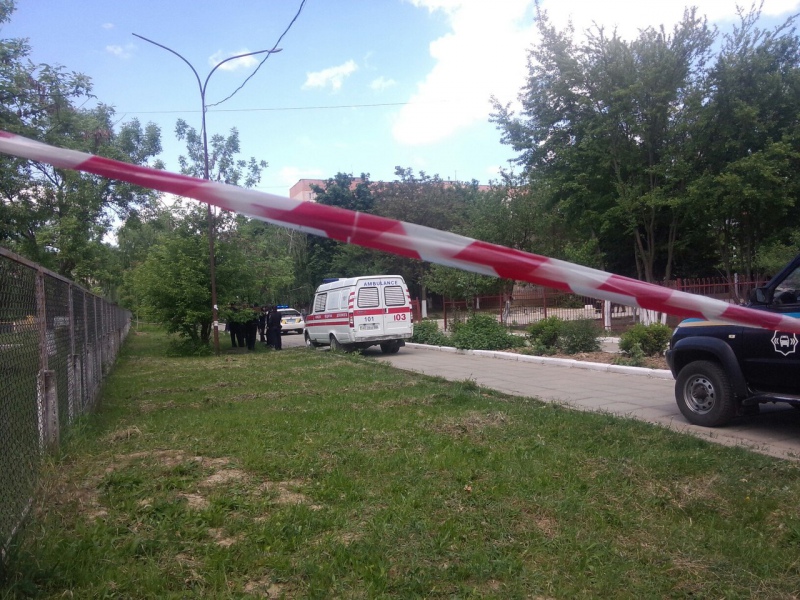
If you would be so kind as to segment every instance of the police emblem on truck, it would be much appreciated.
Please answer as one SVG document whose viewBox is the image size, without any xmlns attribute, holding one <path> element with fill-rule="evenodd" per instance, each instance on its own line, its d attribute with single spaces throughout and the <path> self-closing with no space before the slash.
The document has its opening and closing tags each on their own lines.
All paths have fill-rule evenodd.
<svg viewBox="0 0 800 600">
<path fill-rule="evenodd" d="M 771 340 L 776 353 L 779 353 L 785 356 L 787 356 L 796 352 L 798 341 L 796 334 L 789 334 L 776 331 Z"/>
</svg>

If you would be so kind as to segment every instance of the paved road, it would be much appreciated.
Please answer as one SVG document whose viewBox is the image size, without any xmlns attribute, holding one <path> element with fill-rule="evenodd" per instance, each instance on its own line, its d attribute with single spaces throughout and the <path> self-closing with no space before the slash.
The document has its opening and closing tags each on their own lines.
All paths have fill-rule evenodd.
<svg viewBox="0 0 800 600">
<path fill-rule="evenodd" d="M 531 357 L 499 352 L 475 351 L 458 351 L 415 344 L 408 344 L 395 355 L 383 355 L 376 346 L 363 353 L 386 362 L 397 368 L 445 378 L 454 381 L 472 380 L 479 385 L 513 395 L 538 398 L 545 401 L 560 403 L 579 410 L 600 411 L 657 424 L 711 441 L 728 445 L 740 445 L 755 451 L 782 458 L 800 459 L 800 412 L 784 405 L 765 405 L 758 416 L 738 418 L 729 426 L 711 429 L 690 425 L 680 413 L 674 400 L 674 381 L 668 371 L 599 365 L 541 357 Z M 301 336 L 283 337 L 284 348 L 303 344 Z"/>
</svg>

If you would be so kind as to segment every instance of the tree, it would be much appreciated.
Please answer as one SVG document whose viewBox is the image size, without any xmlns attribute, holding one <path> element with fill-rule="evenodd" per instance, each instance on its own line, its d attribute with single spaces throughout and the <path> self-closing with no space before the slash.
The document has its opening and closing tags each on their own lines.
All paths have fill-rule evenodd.
<svg viewBox="0 0 800 600">
<path fill-rule="evenodd" d="M 314 289 L 326 277 L 345 277 L 363 274 L 371 269 L 370 264 L 377 260 L 381 253 L 365 249 L 356 251 L 347 249 L 347 244 L 323 237 L 308 235 L 307 246 L 304 263 L 300 267 L 299 272 L 303 273 L 303 283 Z M 373 212 L 374 200 L 368 174 L 362 174 L 358 179 L 341 172 L 326 181 L 324 187 L 312 186 L 315 195 L 315 202 L 361 212 Z"/>
<path fill-rule="evenodd" d="M 434 264 L 425 276 L 424 283 L 429 290 L 446 298 L 456 298 L 464 300 L 468 308 L 472 310 L 475 297 L 490 294 L 499 294 L 504 282 L 500 279 L 440 265 Z"/>
<path fill-rule="evenodd" d="M 800 209 L 797 200 L 800 189 L 799 167 L 800 141 L 797 117 L 800 112 L 800 40 L 794 30 L 794 16 L 770 31 L 757 27 L 760 11 L 752 9 L 748 12 L 740 11 L 740 24 L 724 37 L 720 52 L 708 75 L 705 106 L 698 124 L 695 147 L 701 172 L 691 186 L 693 209 L 707 226 L 704 238 L 715 249 L 719 266 L 728 276 L 738 271 L 750 277 L 757 268 L 757 258 L 762 248 L 788 243 L 796 232 Z"/>
<path fill-rule="evenodd" d="M 502 133 L 502 140 L 520 153 L 517 160 L 532 186 L 549 195 L 546 204 L 550 210 L 558 211 L 573 230 L 575 239 L 597 240 L 602 254 L 621 244 L 619 233 L 626 233 L 633 256 L 619 270 L 636 270 L 641 278 L 651 281 L 670 274 L 678 229 L 686 203 L 686 165 L 691 162 L 685 151 L 686 128 L 695 120 L 700 101 L 702 70 L 714 38 L 703 19 L 690 9 L 671 33 L 651 28 L 642 31 L 637 39 L 629 44 L 612 32 L 610 37 L 601 27 L 587 33 L 585 44 L 574 43 L 572 27 L 560 32 L 551 26 L 545 12 L 538 7 L 537 28 L 541 38 L 529 53 L 529 78 L 520 96 L 523 108 L 521 117 L 495 101 L 494 121 Z"/>
<path fill-rule="evenodd" d="M 208 223 L 209 210 L 190 200 L 186 205 L 179 203 L 168 213 L 150 206 L 150 213 L 143 223 L 141 214 L 132 215 L 121 237 L 127 260 L 135 266 L 126 286 L 127 297 L 133 299 L 142 312 L 167 324 L 169 330 L 200 344 L 208 344 L 212 325 Z M 264 265 L 275 265 L 280 259 L 266 256 L 270 246 L 257 238 L 267 233 L 266 228 L 254 225 L 250 220 L 223 210 L 219 215 L 212 215 L 216 240 L 215 251 L 215 265 L 218 305 L 222 306 L 232 302 L 260 302 L 266 290 Z M 240 150 L 238 132 L 234 128 L 227 137 L 216 135 L 211 138 L 209 158 L 209 176 L 213 180 L 235 185 L 253 186 L 260 181 L 261 171 L 267 164 L 252 158 L 248 161 L 236 158 Z M 179 158 L 182 174 L 203 176 L 205 156 L 200 135 L 180 119 L 176 126 L 176 136 L 187 143 L 187 155 Z M 151 240 L 157 245 L 150 248 L 142 261 L 142 243 Z"/>
<path fill-rule="evenodd" d="M 168 331 L 179 334 L 197 344 L 208 345 L 212 329 L 211 296 L 209 281 L 209 251 L 205 209 L 193 204 L 183 217 L 179 217 L 174 230 L 164 235 L 160 243 L 150 249 L 144 261 L 133 269 L 128 288 L 129 292 L 135 295 L 136 302 L 142 314 L 166 325 Z M 216 272 L 219 289 L 226 292 L 219 297 L 220 304 L 226 304 L 238 297 L 243 285 L 249 285 L 249 281 L 241 275 L 246 272 L 246 263 L 236 244 L 220 241 L 217 254 Z"/>
<path fill-rule="evenodd" d="M 89 287 L 97 285 L 99 271 L 109 271 L 105 262 L 110 255 L 102 240 L 116 220 L 153 196 L 152 192 L 129 184 L 56 168 L 41 163 L 0 156 L 0 243 L 21 254 Z M 84 75 L 66 71 L 63 67 L 31 63 L 28 59 L 30 48 L 26 40 L 1 40 L 0 45 L 0 90 L 0 127 L 57 146 L 75 149 L 137 164 L 146 164 L 160 152 L 160 131 L 152 123 L 143 128 L 136 119 L 124 124 L 114 132 L 114 109 L 101 103 L 93 108 L 76 108 L 75 104 L 92 100 L 90 79 Z M 0 23 L 8 22 L 15 6 L 13 1 L 1 1 L 0 6 Z"/>
<path fill-rule="evenodd" d="M 212 135 L 208 144 L 209 180 L 250 188 L 260 182 L 261 171 L 269 166 L 265 160 L 257 161 L 253 156 L 248 160 L 235 158 L 241 152 L 238 130 L 233 127 L 227 137 L 217 134 Z M 179 162 L 181 173 L 202 179 L 205 175 L 204 167 L 205 159 L 205 151 L 202 140 L 202 136 L 181 118 L 176 123 L 175 132 L 178 139 L 186 142 L 187 154 L 179 156 Z"/>
<path fill-rule="evenodd" d="M 273 304 L 286 303 L 292 305 L 307 301 L 313 292 L 313 288 L 309 289 L 296 281 L 296 266 L 298 257 L 304 250 L 305 240 L 303 234 L 290 229 L 239 216 L 236 229 L 222 238 L 234 245 L 243 256 L 247 271 L 240 276 L 251 284 L 249 289 L 241 296 L 251 302 Z"/>
<path fill-rule="evenodd" d="M 373 185 L 373 194 L 375 198 L 375 213 L 381 216 L 404 221 L 437 229 L 471 235 L 468 208 L 469 203 L 482 195 L 478 190 L 477 181 L 467 184 L 442 180 L 438 175 L 431 176 L 421 171 L 415 175 L 412 169 L 395 166 L 396 181 L 382 182 Z M 386 271 L 402 275 L 408 284 L 412 296 L 419 296 L 423 301 L 427 299 L 427 288 L 425 284 L 431 265 L 422 261 L 398 256 L 391 256 L 384 259 Z"/>
</svg>

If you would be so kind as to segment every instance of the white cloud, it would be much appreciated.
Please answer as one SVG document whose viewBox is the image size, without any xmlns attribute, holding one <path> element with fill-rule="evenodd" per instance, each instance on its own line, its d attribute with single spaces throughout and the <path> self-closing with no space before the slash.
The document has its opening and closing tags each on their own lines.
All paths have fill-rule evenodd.
<svg viewBox="0 0 800 600">
<path fill-rule="evenodd" d="M 341 89 L 344 79 L 356 71 L 358 67 L 352 59 L 343 64 L 307 74 L 306 82 L 302 85 L 303 89 L 330 87 L 334 91 Z"/>
<path fill-rule="evenodd" d="M 382 76 L 373 80 L 370 84 L 370 88 L 375 91 L 382 91 L 389 88 L 393 87 L 397 85 L 396 81 L 390 78 L 388 79 Z"/>
<path fill-rule="evenodd" d="M 106 52 L 115 56 L 122 59 L 128 59 L 132 57 L 132 53 L 135 48 L 134 44 L 126 44 L 125 46 L 115 45 L 109 45 L 105 47 Z"/>
<path fill-rule="evenodd" d="M 115 27 L 113 23 L 105 23 L 100 26 L 104 29 L 109 30 L 114 28 Z"/>
<path fill-rule="evenodd" d="M 264 57 L 260 55 L 249 56 L 229 61 L 222 64 L 219 68 L 220 70 L 231 71 L 254 68 Z M 226 59 L 230 57 L 251 52 L 247 49 L 242 49 L 234 52 L 228 52 L 218 51 L 209 57 L 208 63 L 212 68 L 216 66 Z"/>
<path fill-rule="evenodd" d="M 534 0 L 406 0 L 418 7 L 444 14 L 451 28 L 448 33 L 430 43 L 430 53 L 437 63 L 418 85 L 407 105 L 400 110 L 394 123 L 393 134 L 398 142 L 408 145 L 428 144 L 440 141 L 477 122 L 486 122 L 491 111 L 489 99 L 492 94 L 502 102 L 513 102 L 524 84 L 527 71 L 527 50 L 535 40 L 534 13 Z M 541 7 L 547 11 L 554 25 L 562 29 L 571 18 L 578 36 L 596 23 L 610 29 L 616 26 L 620 35 L 629 39 L 636 36 L 639 30 L 647 27 L 664 25 L 670 29 L 682 16 L 685 5 L 695 4 L 700 15 L 706 15 L 710 21 L 729 21 L 736 18 L 736 0 L 695 0 L 691 2 L 643 2 L 639 0 L 619 0 L 604 2 L 596 0 L 541 0 Z M 765 0 L 762 15 L 767 16 L 781 16 L 797 9 L 800 0 Z"/>
<path fill-rule="evenodd" d="M 512 100 L 523 83 L 526 71 L 526 49 L 532 38 L 532 20 L 523 18 L 528 15 L 532 0 L 505 0 L 498 2 L 487 2 L 483 0 L 411 0 L 414 4 L 432 11 L 439 10 L 445 11 L 452 31 L 430 43 L 430 53 L 437 63 L 420 84 L 408 104 L 401 109 L 393 129 L 394 138 L 401 143 L 411 145 L 435 143 L 478 121 L 486 121 L 491 110 L 490 97 L 495 94 L 502 102 Z"/>
</svg>

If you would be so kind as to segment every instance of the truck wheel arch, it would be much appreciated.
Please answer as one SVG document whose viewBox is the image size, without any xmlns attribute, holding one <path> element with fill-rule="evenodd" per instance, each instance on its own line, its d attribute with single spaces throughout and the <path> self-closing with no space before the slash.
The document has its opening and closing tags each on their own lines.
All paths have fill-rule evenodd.
<svg viewBox="0 0 800 600">
<path fill-rule="evenodd" d="M 676 376 L 686 365 L 699 360 L 708 360 L 717 362 L 725 372 L 730 382 L 733 393 L 738 398 L 746 398 L 749 394 L 747 384 L 733 349 L 725 341 L 712 337 L 698 336 L 684 338 L 677 341 L 672 349 L 674 372 Z"/>
</svg>

